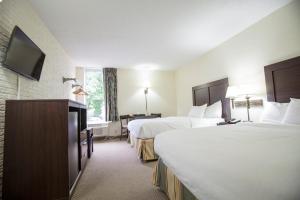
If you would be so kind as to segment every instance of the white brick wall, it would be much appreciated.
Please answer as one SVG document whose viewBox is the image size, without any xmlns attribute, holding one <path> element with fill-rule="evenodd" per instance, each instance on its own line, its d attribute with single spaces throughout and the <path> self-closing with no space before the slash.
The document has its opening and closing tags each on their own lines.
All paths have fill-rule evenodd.
<svg viewBox="0 0 300 200">
<path fill-rule="evenodd" d="M 0 56 L 0 60 L 1 62 L 1 53 L 3 56 L 3 46 L 7 45 L 7 38 L 4 36 L 10 34 L 10 33 L 16 24 L 46 53 L 46 58 L 40 80 L 39 82 L 30 80 L 22 77 L 20 79 L 20 98 L 25 99 L 66 98 L 75 99 L 71 92 L 71 83 L 62 83 L 62 76 L 71 77 L 75 77 L 75 68 L 71 60 L 58 42 L 41 20 L 31 5 L 27 0 L 4 0 L 0 5 L 0 34 Z M 2 67 L 0 62 L 0 166 L 0 187 L 2 188 L 3 150 L 5 110 L 5 99 L 17 99 L 17 75 L 9 70 Z M 2 194 L 2 189 L 1 190 L 1 196 Z"/>
</svg>

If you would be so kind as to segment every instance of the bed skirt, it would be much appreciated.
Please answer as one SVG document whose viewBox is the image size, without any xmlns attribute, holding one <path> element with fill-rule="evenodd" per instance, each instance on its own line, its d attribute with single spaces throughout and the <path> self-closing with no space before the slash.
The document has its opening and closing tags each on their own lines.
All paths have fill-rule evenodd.
<svg viewBox="0 0 300 200">
<path fill-rule="evenodd" d="M 198 200 L 178 179 L 167 166 L 163 163 L 161 159 L 159 159 L 153 172 L 153 185 L 160 188 L 160 190 L 166 194 L 170 200 Z"/>
<path fill-rule="evenodd" d="M 138 156 L 138 158 L 142 160 L 143 161 L 154 161 L 158 159 L 158 156 L 155 154 L 154 149 L 154 138 L 146 139 L 141 139 L 135 138 L 131 136 L 130 138 L 130 142 L 131 146 L 135 148 L 137 152 Z"/>
</svg>

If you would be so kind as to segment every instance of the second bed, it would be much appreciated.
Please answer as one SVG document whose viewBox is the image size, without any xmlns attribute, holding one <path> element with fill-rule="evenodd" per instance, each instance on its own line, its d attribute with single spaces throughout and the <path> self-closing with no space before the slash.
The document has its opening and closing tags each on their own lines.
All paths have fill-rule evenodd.
<svg viewBox="0 0 300 200">
<path fill-rule="evenodd" d="M 225 98 L 228 85 L 228 78 L 223 79 L 200 85 L 192 88 L 193 107 L 189 115 L 185 117 L 172 117 L 149 119 L 140 119 L 134 120 L 129 122 L 128 127 L 130 134 L 130 142 L 132 146 L 136 149 L 138 157 L 143 161 L 157 160 L 158 156 L 154 153 L 154 141 L 156 136 L 164 132 L 169 130 L 191 128 L 212 126 L 216 126 L 218 122 L 222 122 L 231 119 L 230 104 L 230 100 Z M 198 116 L 197 111 L 206 107 L 202 105 L 208 105 L 208 107 L 206 108 L 204 116 Z"/>
</svg>

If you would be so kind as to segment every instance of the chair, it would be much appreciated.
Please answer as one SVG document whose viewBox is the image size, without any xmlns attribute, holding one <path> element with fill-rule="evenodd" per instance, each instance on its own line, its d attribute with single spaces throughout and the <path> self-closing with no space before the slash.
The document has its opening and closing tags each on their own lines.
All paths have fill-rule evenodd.
<svg viewBox="0 0 300 200">
<path fill-rule="evenodd" d="M 120 115 L 121 130 L 120 141 L 122 138 L 123 134 L 128 136 L 128 125 L 127 127 L 128 123 L 128 119 L 131 117 L 128 115 Z"/>
</svg>

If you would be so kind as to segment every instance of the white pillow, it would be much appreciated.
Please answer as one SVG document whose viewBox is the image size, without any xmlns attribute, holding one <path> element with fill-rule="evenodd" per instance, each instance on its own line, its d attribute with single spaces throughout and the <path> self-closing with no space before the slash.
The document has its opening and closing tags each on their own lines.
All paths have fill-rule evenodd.
<svg viewBox="0 0 300 200">
<path fill-rule="evenodd" d="M 205 110 L 207 106 L 207 104 L 200 106 L 192 106 L 192 107 L 188 115 L 189 117 L 193 117 L 202 118 L 204 114 Z"/>
<path fill-rule="evenodd" d="M 282 120 L 286 112 L 287 108 L 289 104 L 290 103 L 285 103 L 269 102 L 265 102 L 264 106 L 264 110 L 261 116 L 260 121 L 260 122 L 269 123 L 281 123 Z"/>
<path fill-rule="evenodd" d="M 282 123 L 285 124 L 293 124 L 300 125 L 300 99 L 295 99 L 291 98 L 291 102 L 289 104 L 287 108 L 287 110 L 283 118 Z"/>
<path fill-rule="evenodd" d="M 205 111 L 204 118 L 221 118 L 222 116 L 222 105 L 221 101 L 219 101 L 207 107 Z"/>
</svg>

